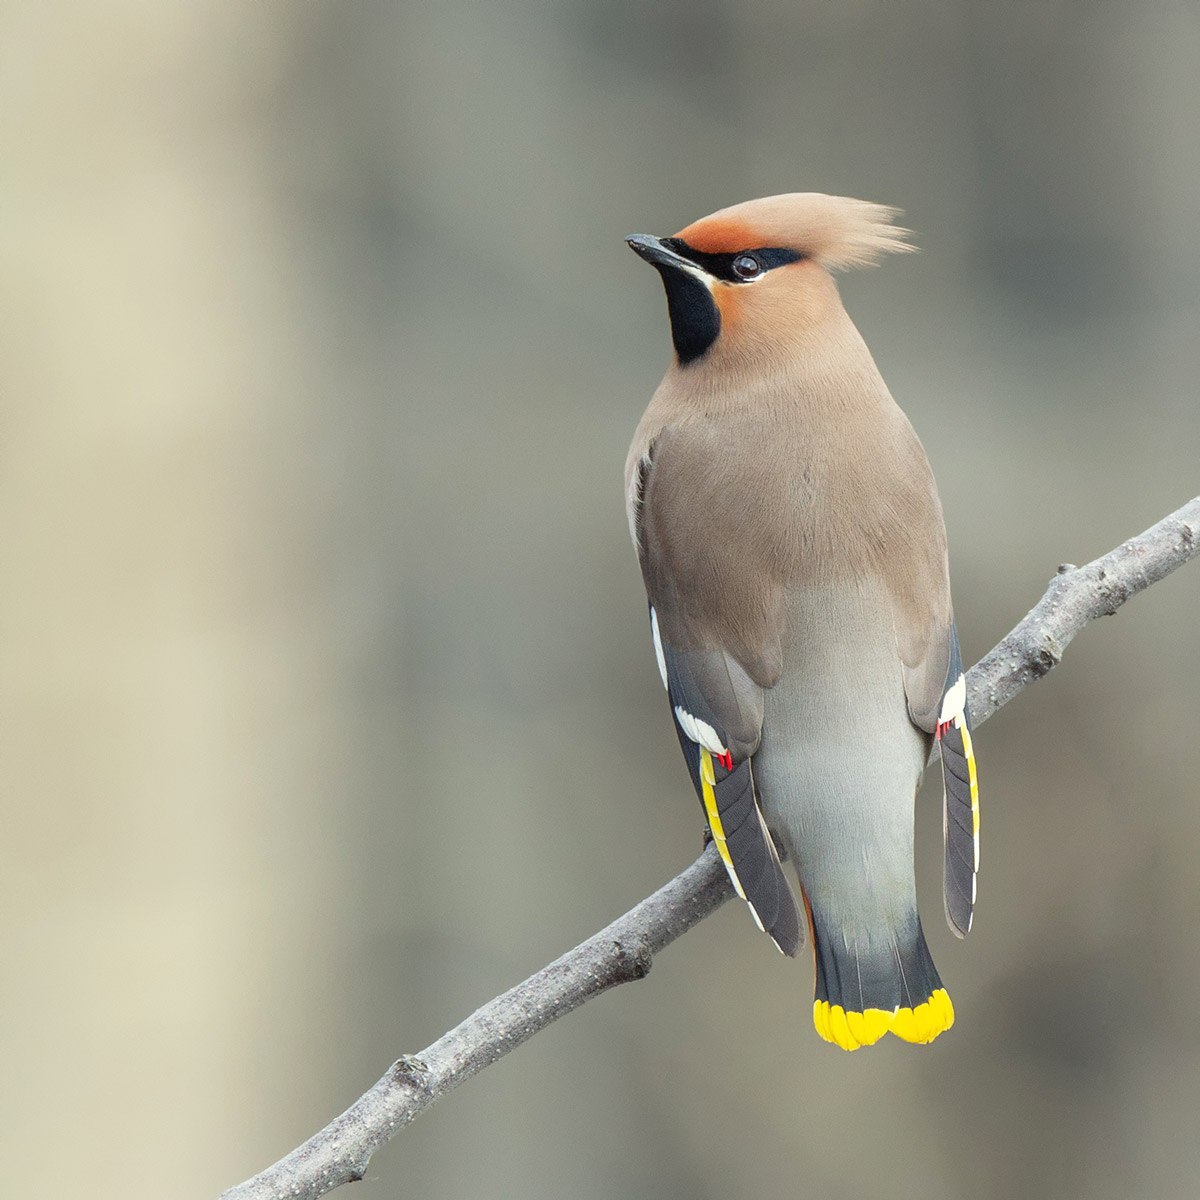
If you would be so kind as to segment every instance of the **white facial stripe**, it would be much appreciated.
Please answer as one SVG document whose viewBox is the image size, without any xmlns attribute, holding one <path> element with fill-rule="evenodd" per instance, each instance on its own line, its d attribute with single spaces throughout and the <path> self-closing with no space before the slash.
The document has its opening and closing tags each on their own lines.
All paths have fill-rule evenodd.
<svg viewBox="0 0 1200 1200">
<path fill-rule="evenodd" d="M 679 269 L 702 281 L 712 292 L 717 285 L 729 288 L 737 288 L 751 286 L 765 278 L 770 271 L 764 270 L 752 278 L 733 280 L 719 279 L 709 274 L 699 267 L 683 260 L 677 264 Z"/>
<path fill-rule="evenodd" d="M 704 283 L 711 292 L 717 281 L 701 268 L 684 259 L 680 259 L 672 265 Z"/>
<path fill-rule="evenodd" d="M 726 747 L 722 745 L 716 731 L 711 725 L 695 717 L 678 705 L 673 709 L 680 726 L 688 738 L 708 750 L 713 754 L 724 756 L 727 752 Z"/>
<path fill-rule="evenodd" d="M 965 708 L 966 696 L 965 676 L 961 673 L 958 679 L 946 693 L 943 701 L 939 723 L 947 722 L 962 714 Z"/>
<path fill-rule="evenodd" d="M 651 607 L 650 615 L 653 641 L 656 659 L 664 688 L 668 688 L 668 680 L 667 669 L 664 652 L 662 646 L 657 615 L 655 609 Z"/>
</svg>

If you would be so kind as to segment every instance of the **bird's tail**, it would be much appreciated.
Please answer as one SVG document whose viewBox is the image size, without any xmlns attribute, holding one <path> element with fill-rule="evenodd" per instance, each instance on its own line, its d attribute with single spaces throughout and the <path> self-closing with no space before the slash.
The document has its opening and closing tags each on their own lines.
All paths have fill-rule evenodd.
<svg viewBox="0 0 1200 1200">
<path fill-rule="evenodd" d="M 898 928 L 872 930 L 869 936 L 849 934 L 842 925 L 829 920 L 815 907 L 809 909 L 812 926 L 816 972 L 814 1024 L 822 1038 L 849 1051 L 872 1044 L 889 1032 L 910 1043 L 929 1043 L 953 1024 L 954 1008 L 934 966 L 917 914 Z"/>
</svg>

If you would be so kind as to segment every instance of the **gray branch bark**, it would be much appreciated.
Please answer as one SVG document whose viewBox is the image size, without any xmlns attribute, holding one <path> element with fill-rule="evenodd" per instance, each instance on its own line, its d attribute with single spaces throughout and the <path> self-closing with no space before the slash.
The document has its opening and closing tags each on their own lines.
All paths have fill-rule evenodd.
<svg viewBox="0 0 1200 1200">
<path fill-rule="evenodd" d="M 271 1167 L 223 1193 L 221 1200 L 312 1200 L 347 1182 L 361 1179 L 373 1154 L 435 1101 L 560 1018 L 610 988 L 646 976 L 655 955 L 735 894 L 711 845 L 691 866 L 613 923 L 515 987 L 493 999 L 418 1055 L 401 1057 L 371 1089 L 333 1121 Z M 1140 535 L 1083 567 L 1061 566 L 1040 601 L 1013 630 L 968 673 L 968 695 L 974 726 L 984 721 L 1059 663 L 1068 644 L 1091 620 L 1114 613 L 1125 602 L 1200 553 L 1200 500 L 1199 496 Z"/>
</svg>

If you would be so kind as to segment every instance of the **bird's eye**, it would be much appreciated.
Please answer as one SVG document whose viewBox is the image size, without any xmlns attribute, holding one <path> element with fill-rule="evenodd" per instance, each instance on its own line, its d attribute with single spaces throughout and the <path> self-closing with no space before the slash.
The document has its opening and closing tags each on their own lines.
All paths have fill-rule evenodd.
<svg viewBox="0 0 1200 1200">
<path fill-rule="evenodd" d="M 749 280 L 758 276 L 762 270 L 762 266 L 757 258 L 749 254 L 743 254 L 736 257 L 731 265 L 735 275 L 742 280 Z"/>
</svg>

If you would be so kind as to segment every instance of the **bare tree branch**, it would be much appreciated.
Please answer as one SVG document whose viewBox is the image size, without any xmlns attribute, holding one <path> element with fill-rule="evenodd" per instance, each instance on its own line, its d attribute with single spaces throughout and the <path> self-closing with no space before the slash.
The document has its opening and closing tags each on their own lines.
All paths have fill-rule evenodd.
<svg viewBox="0 0 1200 1200">
<path fill-rule="evenodd" d="M 1114 614 L 1121 605 L 1200 553 L 1200 496 L 1140 534 L 1083 567 L 1062 564 L 1040 601 L 1013 630 L 968 673 L 970 712 L 974 725 L 985 720 L 1024 689 L 1058 665 L 1068 644 L 1091 620 Z"/>
<path fill-rule="evenodd" d="M 609 926 L 512 989 L 489 1002 L 417 1056 L 404 1056 L 361 1098 L 317 1134 L 262 1173 L 224 1192 L 221 1200 L 315 1199 L 346 1182 L 361 1179 L 374 1152 L 439 1098 L 558 1019 L 613 986 L 646 976 L 654 955 L 730 899 L 734 892 L 711 845 L 691 866 Z M 1138 536 L 1083 567 L 1061 566 L 1038 605 L 967 674 L 973 724 L 979 724 L 1060 662 L 1067 644 L 1093 619 L 1114 613 L 1123 603 L 1200 553 L 1200 496 Z"/>
</svg>

